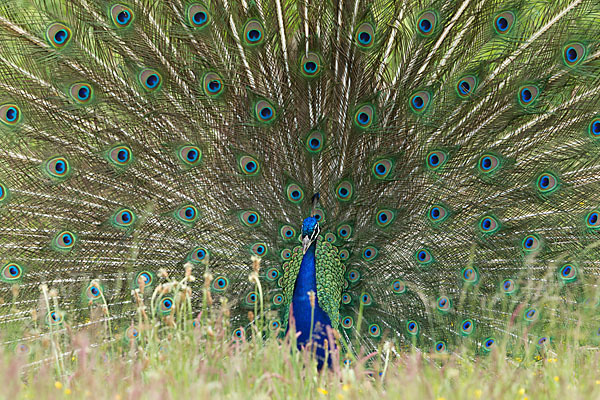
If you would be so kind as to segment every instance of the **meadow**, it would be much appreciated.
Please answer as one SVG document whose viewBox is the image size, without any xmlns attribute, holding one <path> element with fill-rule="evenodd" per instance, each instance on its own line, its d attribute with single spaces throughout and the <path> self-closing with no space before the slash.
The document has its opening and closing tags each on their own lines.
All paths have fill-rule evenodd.
<svg viewBox="0 0 600 400">
<path fill-rule="evenodd" d="M 241 339 L 232 339 L 227 303 L 219 304 L 208 289 L 211 277 L 207 274 L 201 297 L 203 306 L 198 314 L 191 307 L 191 288 L 194 278 L 189 267 L 183 280 L 167 278 L 151 292 L 142 287 L 132 291 L 138 307 L 128 326 L 118 325 L 116 319 L 112 319 L 105 303 L 89 304 L 91 310 L 101 310 L 95 330 L 75 329 L 67 323 L 52 325 L 35 339 L 14 348 L 5 347 L 0 355 L 3 361 L 0 365 L 1 398 L 14 399 L 180 399 L 184 398 L 207 399 L 427 399 L 442 400 L 465 399 L 600 399 L 600 352 L 577 327 L 542 348 L 533 344 L 525 344 L 518 352 L 500 345 L 485 355 L 475 355 L 466 349 L 440 354 L 412 349 L 397 350 L 390 342 L 381 342 L 378 352 L 351 354 L 334 353 L 333 368 L 317 371 L 316 362 L 309 351 L 295 351 L 294 337 L 269 328 L 263 319 L 257 317 Z M 172 312 L 162 314 L 155 305 L 167 296 L 175 301 Z M 41 285 L 41 299 L 49 304 L 58 302 L 55 291 Z M 258 304 L 255 315 L 261 315 Z"/>
</svg>

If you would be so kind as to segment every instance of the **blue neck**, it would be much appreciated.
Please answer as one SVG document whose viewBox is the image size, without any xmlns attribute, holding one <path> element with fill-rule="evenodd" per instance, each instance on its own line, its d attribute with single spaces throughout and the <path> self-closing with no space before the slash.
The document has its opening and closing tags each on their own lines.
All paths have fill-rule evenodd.
<svg viewBox="0 0 600 400">
<path fill-rule="evenodd" d="M 295 321 L 296 331 L 301 333 L 297 340 L 298 347 L 305 345 L 309 341 L 311 326 L 311 307 L 308 292 L 312 290 L 315 294 L 315 303 L 312 340 L 322 346 L 324 341 L 327 337 L 325 326 L 331 326 L 331 321 L 328 315 L 319 305 L 317 293 L 316 276 L 316 261 L 315 257 L 316 245 L 316 240 L 311 245 L 303 257 L 298 275 L 296 281 L 292 300 L 293 314 Z M 322 366 L 324 357 L 324 350 L 317 348 L 317 357 L 319 360 L 319 365 Z M 320 325 L 321 330 L 316 327 Z"/>
</svg>

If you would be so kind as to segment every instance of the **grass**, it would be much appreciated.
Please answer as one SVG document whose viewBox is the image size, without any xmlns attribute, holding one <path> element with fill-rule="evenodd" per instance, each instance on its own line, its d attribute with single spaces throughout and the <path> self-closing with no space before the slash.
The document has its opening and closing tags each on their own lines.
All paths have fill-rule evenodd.
<svg viewBox="0 0 600 400">
<path fill-rule="evenodd" d="M 131 326 L 124 330 L 103 321 L 103 337 L 107 340 L 101 345 L 93 345 L 98 339 L 87 332 L 74 332 L 63 324 L 50 327 L 38 342 L 23 351 L 4 349 L 0 356 L 0 380 L 4 397 L 19 399 L 160 399 L 203 398 L 218 399 L 355 399 L 403 398 L 444 400 L 459 399 L 600 399 L 600 353 L 596 347 L 582 345 L 574 329 L 573 334 L 541 351 L 536 346 L 524 347 L 520 357 L 504 355 L 516 353 L 499 346 L 485 356 L 474 356 L 466 351 L 437 355 L 412 351 L 395 352 L 389 344 L 381 346 L 379 354 L 361 355 L 350 363 L 336 362 L 331 370 L 317 371 L 315 360 L 309 352 L 296 352 L 293 336 L 273 335 L 259 317 L 247 331 L 249 336 L 265 336 L 265 340 L 232 340 L 228 308 L 214 301 L 210 291 L 211 275 L 206 273 L 202 298 L 206 307 L 197 315 L 191 314 L 191 284 L 194 280 L 189 265 L 183 279 L 173 279 L 164 271 L 158 272 L 163 282 L 152 290 L 141 285 L 134 293 L 138 308 Z M 58 302 L 56 292 L 42 285 L 42 296 L 49 309 Z M 90 306 L 102 310 L 101 315 L 111 316 L 101 292 Z M 170 312 L 162 312 L 159 305 L 166 298 L 174 301 Z M 250 276 L 260 290 L 258 274 Z M 89 285 L 102 289 L 100 282 L 93 280 Z M 259 267 L 255 261 L 255 274 Z"/>
</svg>

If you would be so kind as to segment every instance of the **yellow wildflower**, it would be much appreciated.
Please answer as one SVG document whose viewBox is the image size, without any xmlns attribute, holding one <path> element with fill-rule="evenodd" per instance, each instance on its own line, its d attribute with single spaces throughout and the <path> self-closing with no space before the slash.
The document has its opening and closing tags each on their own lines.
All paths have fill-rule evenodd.
<svg viewBox="0 0 600 400">
<path fill-rule="evenodd" d="M 60 390 L 60 388 L 61 390 L 63 386 L 61 382 L 57 381 L 56 381 L 54 385 L 56 389 Z"/>
<path fill-rule="evenodd" d="M 594 382 L 598 385 L 600 385 L 600 380 L 596 380 L 596 382 Z"/>
<path fill-rule="evenodd" d="M 520 388 L 518 392 L 519 395 L 523 395 L 525 394 L 525 390 L 524 388 Z"/>
<path fill-rule="evenodd" d="M 68 388 L 67 387 L 64 391 L 65 396 L 66 395 L 69 395 L 73 392 Z"/>
<path fill-rule="evenodd" d="M 350 390 L 350 386 L 349 384 L 345 384 L 342 386 L 342 390 L 347 392 L 348 391 Z"/>
<path fill-rule="evenodd" d="M 317 391 L 322 394 L 325 395 L 329 394 L 328 393 L 328 391 L 322 388 L 317 388 Z"/>
<path fill-rule="evenodd" d="M 338 393 L 336 396 L 336 399 L 339 400 L 343 400 L 344 398 L 344 396 L 343 395 Z"/>
<path fill-rule="evenodd" d="M 481 391 L 483 390 L 477 389 L 474 393 L 476 398 L 481 398 L 483 392 Z"/>
<path fill-rule="evenodd" d="M 560 380 L 559 376 L 554 376 L 554 381 L 558 382 Z"/>
</svg>

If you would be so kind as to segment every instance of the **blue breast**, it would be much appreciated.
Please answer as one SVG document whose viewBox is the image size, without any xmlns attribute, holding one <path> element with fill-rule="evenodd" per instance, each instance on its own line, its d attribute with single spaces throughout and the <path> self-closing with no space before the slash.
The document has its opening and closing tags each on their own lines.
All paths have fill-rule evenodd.
<svg viewBox="0 0 600 400">
<path fill-rule="evenodd" d="M 303 257 L 298 275 L 296 281 L 292 300 L 293 314 L 295 321 L 296 330 L 300 335 L 297 340 L 298 348 L 304 345 L 309 341 L 311 326 L 311 306 L 308 292 L 311 291 L 317 293 L 316 278 L 315 254 L 316 248 L 316 241 L 309 248 Z M 318 296 L 316 296 L 314 316 L 312 340 L 318 344 L 317 353 L 319 368 L 324 364 L 325 354 L 323 343 L 327 336 L 325 326 L 331 326 L 331 321 L 328 315 L 319 305 Z M 316 328 L 319 323 L 321 329 Z"/>
</svg>

